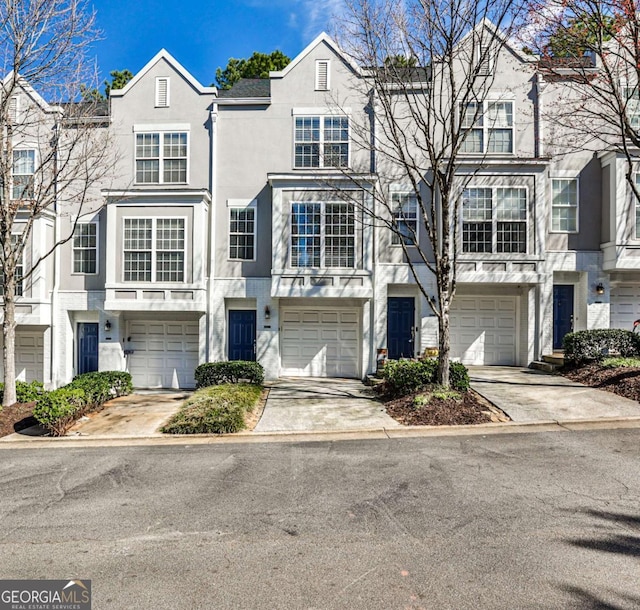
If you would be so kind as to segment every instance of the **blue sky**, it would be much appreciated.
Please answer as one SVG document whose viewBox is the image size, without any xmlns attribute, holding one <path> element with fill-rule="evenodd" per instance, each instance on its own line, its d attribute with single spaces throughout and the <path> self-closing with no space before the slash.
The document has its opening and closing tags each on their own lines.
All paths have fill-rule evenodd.
<svg viewBox="0 0 640 610">
<path fill-rule="evenodd" d="M 323 30 L 329 31 L 331 15 L 338 12 L 341 0 L 184 0 L 178 3 L 147 0 L 92 0 L 97 13 L 97 24 L 104 37 L 95 46 L 101 84 L 113 69 L 130 69 L 135 75 L 162 47 L 166 49 L 205 86 L 213 83 L 217 66 L 225 67 L 229 57 L 249 57 L 254 50 L 267 53 L 278 48 L 291 57 L 297 54 Z"/>
</svg>

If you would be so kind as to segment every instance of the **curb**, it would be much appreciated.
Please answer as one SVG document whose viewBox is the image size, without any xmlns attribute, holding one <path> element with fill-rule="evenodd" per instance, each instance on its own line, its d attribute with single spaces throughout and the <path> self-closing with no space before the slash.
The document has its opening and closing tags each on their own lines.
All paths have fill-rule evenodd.
<svg viewBox="0 0 640 610">
<path fill-rule="evenodd" d="M 602 418 L 587 420 L 546 420 L 527 422 L 506 422 L 452 426 L 417 426 L 393 428 L 336 430 L 292 432 L 288 431 L 265 433 L 244 432 L 226 435 L 201 434 L 195 435 L 104 436 L 35 437 L 22 437 L 18 434 L 7 436 L 0 440 L 0 450 L 7 449 L 118 446 L 158 446 L 254 443 L 286 443 L 367 440 L 396 440 L 408 438 L 418 438 L 536 433 L 547 432 L 566 432 L 591 430 L 640 428 L 640 417 Z"/>
</svg>

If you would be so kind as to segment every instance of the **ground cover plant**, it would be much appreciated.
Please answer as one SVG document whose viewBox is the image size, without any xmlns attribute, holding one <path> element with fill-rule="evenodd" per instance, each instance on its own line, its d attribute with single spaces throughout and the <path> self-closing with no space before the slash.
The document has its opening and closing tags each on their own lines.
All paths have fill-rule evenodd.
<svg viewBox="0 0 640 610">
<path fill-rule="evenodd" d="M 400 360 L 387 362 L 382 373 L 383 382 L 375 387 L 385 405 L 387 413 L 403 425 L 457 425 L 486 423 L 492 421 L 507 421 L 507 417 L 476 393 L 470 389 L 468 370 L 461 363 L 455 362 L 450 363 L 450 389 L 442 388 L 436 384 L 437 360 L 429 358 L 421 360 Z"/>
<path fill-rule="evenodd" d="M 200 389 L 187 399 L 179 411 L 161 428 L 162 432 L 171 434 L 232 433 L 245 429 L 247 416 L 254 411 L 260 400 L 262 393 L 262 387 L 256 384 L 244 383 L 233 384 L 227 383 L 212 386 Z"/>
<path fill-rule="evenodd" d="M 588 386 L 608 391 L 633 400 L 640 402 L 640 335 L 627 331 L 615 329 L 581 331 L 568 334 L 564 339 L 565 355 L 565 365 L 560 372 L 564 376 Z"/>
</svg>

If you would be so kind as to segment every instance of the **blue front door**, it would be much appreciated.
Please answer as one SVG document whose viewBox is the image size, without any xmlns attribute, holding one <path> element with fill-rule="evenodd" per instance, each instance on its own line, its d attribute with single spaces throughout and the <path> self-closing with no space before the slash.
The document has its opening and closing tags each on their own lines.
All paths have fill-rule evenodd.
<svg viewBox="0 0 640 610">
<path fill-rule="evenodd" d="M 414 328 L 415 316 L 415 301 L 413 297 L 389 297 L 387 309 L 387 346 L 389 359 L 407 358 L 411 358 L 415 356 Z"/>
<path fill-rule="evenodd" d="M 574 285 L 554 285 L 553 290 L 553 349 L 562 349 L 564 336 L 573 331 L 574 301 Z"/>
<path fill-rule="evenodd" d="M 80 374 L 97 371 L 98 369 L 98 323 L 78 323 L 77 328 L 78 356 L 77 369 L 77 373 Z"/>
<path fill-rule="evenodd" d="M 255 347 L 256 339 L 256 310 L 229 310 L 229 337 L 228 356 L 229 360 L 237 360 L 256 361 L 256 351 Z"/>
</svg>

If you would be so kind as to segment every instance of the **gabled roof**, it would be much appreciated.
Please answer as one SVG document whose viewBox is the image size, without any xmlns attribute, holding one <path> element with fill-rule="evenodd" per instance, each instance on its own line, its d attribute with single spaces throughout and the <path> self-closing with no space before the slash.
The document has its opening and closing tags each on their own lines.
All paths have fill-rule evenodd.
<svg viewBox="0 0 640 610">
<path fill-rule="evenodd" d="M 361 70 L 339 47 L 328 34 L 322 32 L 281 71 L 273 71 L 269 73 L 270 78 L 283 78 L 291 71 L 312 51 L 320 44 L 324 43 L 331 48 L 333 52 L 341 58 L 356 74 L 361 75 Z"/>
<path fill-rule="evenodd" d="M 460 41 L 458 45 L 464 44 L 468 38 L 472 37 L 480 28 L 487 28 L 495 38 L 499 39 L 504 47 L 506 47 L 524 63 L 530 63 L 538 61 L 539 57 L 526 54 L 521 50 L 515 47 L 503 32 L 491 21 L 487 18 L 483 18 L 480 22 L 465 35 Z"/>
<path fill-rule="evenodd" d="M 44 112 L 53 113 L 62 111 L 61 107 L 51 105 L 32 87 L 28 81 L 18 74 L 15 79 L 16 85 L 33 100 Z M 9 83 L 14 77 L 14 73 L 12 69 L 5 77 L 2 81 L 3 86 Z"/>
<path fill-rule="evenodd" d="M 127 84 L 123 89 L 115 89 L 110 91 L 110 97 L 119 97 L 125 95 L 138 82 L 161 60 L 165 61 L 188 82 L 199 94 L 211 94 L 215 95 L 218 90 L 214 87 L 205 87 L 194 77 L 165 49 L 161 49 Z"/>
</svg>

